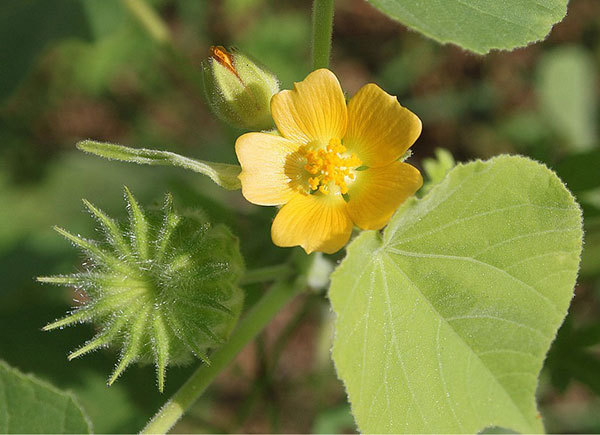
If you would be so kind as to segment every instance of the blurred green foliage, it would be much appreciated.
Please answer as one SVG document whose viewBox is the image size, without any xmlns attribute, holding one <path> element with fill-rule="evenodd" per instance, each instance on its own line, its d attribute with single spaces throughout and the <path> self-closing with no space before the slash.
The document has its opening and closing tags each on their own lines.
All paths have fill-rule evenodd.
<svg viewBox="0 0 600 435">
<path fill-rule="evenodd" d="M 54 4 L 32 0 L 25 0 L 17 3 L 3 2 L 0 6 L 0 38 L 3 47 L 0 53 L 0 62 L 3 66 L 2 80 L 0 82 L 0 99 L 11 93 L 29 71 L 36 60 L 37 56 L 50 44 L 54 41 L 69 37 L 85 39 L 89 39 L 92 33 L 84 9 L 84 4 L 77 0 L 61 0 Z M 47 18 L 52 15 L 52 19 Z"/>
<path fill-rule="evenodd" d="M 596 69 L 592 57 L 586 50 L 576 46 L 568 47 L 561 46 L 544 54 L 540 61 L 538 83 L 539 97 L 542 110 L 544 114 L 553 127 L 555 133 L 564 136 L 573 148 L 583 150 L 593 148 L 598 142 L 596 122 L 597 118 L 597 97 L 593 91 L 596 87 Z"/>
<path fill-rule="evenodd" d="M 40 327 L 62 315 L 80 294 L 34 283 L 34 276 L 73 272 L 82 268 L 81 257 L 50 229 L 57 223 L 89 237 L 96 234 L 80 200 L 85 197 L 113 216 L 122 218 L 122 186 L 127 184 L 146 207 L 159 202 L 168 190 L 179 207 L 203 209 L 214 222 L 226 223 L 239 237 L 249 268 L 280 263 L 289 253 L 270 244 L 269 228 L 274 209 L 249 205 L 238 192 L 224 192 L 203 177 L 174 168 L 148 167 L 105 161 L 76 151 L 73 144 L 85 138 L 173 151 L 203 160 L 235 163 L 233 144 L 239 133 L 213 118 L 203 100 L 199 66 L 211 44 L 235 45 L 279 75 L 283 89 L 304 78 L 310 67 L 310 6 L 305 0 L 229 0 L 218 2 L 159 0 L 148 1 L 167 23 L 177 55 L 154 41 L 121 1 L 73 0 L 23 0 L 3 2 L 0 8 L 0 270 L 0 359 L 74 393 L 93 421 L 95 432 L 136 432 L 194 368 L 172 369 L 164 395 L 155 392 L 153 367 L 133 367 L 117 385 L 105 387 L 106 373 L 111 371 L 115 356 L 104 350 L 70 363 L 65 359 L 68 352 L 94 333 L 89 327 L 70 328 L 56 333 L 42 333 Z M 600 188 L 597 108 L 600 58 L 600 3 L 596 0 L 571 0 L 567 18 L 554 29 L 548 41 L 510 53 L 496 52 L 481 58 L 452 47 L 443 47 L 395 24 L 362 0 L 337 1 L 332 67 L 351 96 L 366 82 L 376 82 L 420 116 L 425 126 L 410 161 L 418 166 L 438 148 L 448 149 L 457 161 L 515 152 L 530 156 L 557 170 L 583 206 L 586 230 L 582 272 L 568 319 L 547 360 L 538 395 L 548 432 L 600 432 L 600 362 L 597 330 L 600 322 Z M 179 432 L 330 432 L 354 430 L 345 395 L 328 358 L 319 357 L 330 339 L 330 312 L 323 295 L 305 295 L 283 312 L 254 345 L 245 350 L 176 428 Z M 261 285 L 248 287 L 247 307 L 265 290 Z"/>
</svg>

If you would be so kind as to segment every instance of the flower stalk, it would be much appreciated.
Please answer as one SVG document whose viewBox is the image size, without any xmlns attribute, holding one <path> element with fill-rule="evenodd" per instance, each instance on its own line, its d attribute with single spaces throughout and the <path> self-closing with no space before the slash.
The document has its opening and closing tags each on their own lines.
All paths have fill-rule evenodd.
<svg viewBox="0 0 600 435">
<path fill-rule="evenodd" d="M 293 269 L 288 263 L 271 266 L 246 271 L 245 275 L 241 278 L 240 285 L 246 285 L 271 281 L 281 280 L 291 276 L 293 272 Z"/>
<path fill-rule="evenodd" d="M 334 0 L 314 0 L 313 7 L 313 70 L 321 68 L 329 68 L 333 27 L 334 5 Z"/>
<path fill-rule="evenodd" d="M 240 322 L 228 341 L 210 356 L 211 365 L 201 365 L 164 406 L 155 415 L 141 432 L 143 434 L 162 434 L 167 433 L 202 394 L 219 373 L 227 367 L 244 347 L 255 338 L 281 309 L 306 287 L 307 272 L 313 257 L 301 255 L 300 273 L 294 281 L 284 279 L 277 281 L 268 291 L 252 308 Z"/>
<path fill-rule="evenodd" d="M 166 24 L 154 10 L 152 7 L 142 0 L 122 0 L 122 2 L 139 23 L 158 44 L 166 46 L 172 45 L 172 42 L 169 29 Z"/>
</svg>

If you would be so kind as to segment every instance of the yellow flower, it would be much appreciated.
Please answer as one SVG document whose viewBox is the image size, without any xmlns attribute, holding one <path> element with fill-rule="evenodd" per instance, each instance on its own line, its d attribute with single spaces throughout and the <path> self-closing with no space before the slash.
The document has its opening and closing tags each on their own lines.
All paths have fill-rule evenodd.
<svg viewBox="0 0 600 435">
<path fill-rule="evenodd" d="M 422 177 L 416 168 L 399 160 L 421 133 L 421 122 L 417 116 L 399 104 L 396 98 L 388 94 L 374 84 L 366 84 L 347 104 L 338 80 L 332 72 L 325 68 L 310 73 L 304 81 L 295 84 L 294 90 L 285 90 L 273 96 L 271 102 L 271 112 L 279 133 L 246 133 L 236 140 L 236 153 L 242 168 L 240 178 L 244 197 L 256 205 L 283 206 L 275 217 L 271 231 L 272 240 L 276 245 L 284 247 L 300 245 L 309 253 L 316 251 L 335 253 L 348 242 L 354 225 L 366 230 L 376 230 L 385 226 L 398 206 L 422 186 Z"/>
</svg>

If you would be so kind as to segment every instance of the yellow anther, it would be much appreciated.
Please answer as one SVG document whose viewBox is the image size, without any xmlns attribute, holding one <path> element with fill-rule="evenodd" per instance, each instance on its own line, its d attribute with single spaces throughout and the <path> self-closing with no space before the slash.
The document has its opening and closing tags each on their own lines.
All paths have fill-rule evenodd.
<svg viewBox="0 0 600 435">
<path fill-rule="evenodd" d="M 330 184 L 332 183 L 338 186 L 342 195 L 348 192 L 347 182 L 355 179 L 353 169 L 362 165 L 362 161 L 354 154 L 346 155 L 347 148 L 343 145 L 339 139 L 331 139 L 325 149 L 311 150 L 303 150 L 307 162 L 304 167 L 307 172 L 314 176 L 308 178 L 308 184 L 311 191 L 318 191 L 324 194 L 328 194 L 330 190 Z"/>
<path fill-rule="evenodd" d="M 341 154 L 342 153 L 346 152 L 346 148 L 341 142 L 339 139 L 330 139 L 329 143 L 327 148 L 333 152 Z"/>
<path fill-rule="evenodd" d="M 310 177 L 308 180 L 311 190 L 317 190 L 319 185 L 320 181 L 319 177 Z"/>
</svg>

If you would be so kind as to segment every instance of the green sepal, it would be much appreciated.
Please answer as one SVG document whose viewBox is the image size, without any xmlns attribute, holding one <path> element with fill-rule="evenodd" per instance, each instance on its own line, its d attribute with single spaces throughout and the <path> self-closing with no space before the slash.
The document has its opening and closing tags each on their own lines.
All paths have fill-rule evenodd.
<svg viewBox="0 0 600 435">
<path fill-rule="evenodd" d="M 242 168 L 238 165 L 210 162 L 188 158 L 168 151 L 154 150 L 142 148 L 132 148 L 121 145 L 91 140 L 84 140 L 77 143 L 76 147 L 82 151 L 112 160 L 116 160 L 133 163 L 157 166 L 172 166 L 181 167 L 207 176 L 218 185 L 228 190 L 237 190 L 241 188 L 240 180 L 238 178 Z"/>
<path fill-rule="evenodd" d="M 243 292 L 238 284 L 245 270 L 237 240 L 225 226 L 209 224 L 199 213 L 180 214 L 174 209 L 171 195 L 167 195 L 161 212 L 146 212 L 126 187 L 125 198 L 129 214 L 129 223 L 122 226 L 86 200 L 85 205 L 103 228 L 107 241 L 100 242 L 73 235 L 62 229 L 57 230 L 87 254 L 86 271 L 75 274 L 37 278 L 41 282 L 75 287 L 86 294 L 85 303 L 73 310 L 71 314 L 45 326 L 43 330 L 51 330 L 79 323 L 93 323 L 99 330 L 98 334 L 67 356 L 70 360 L 104 347 L 121 348 L 120 358 L 108 381 L 109 386 L 134 362 L 153 363 L 156 367 L 158 389 L 163 391 L 167 366 L 188 363 L 196 357 L 208 364 L 210 350 L 224 343 L 236 324 L 243 305 Z"/>
</svg>

